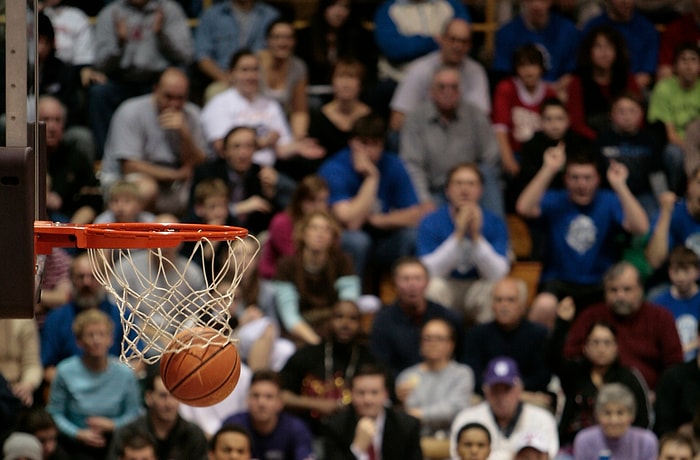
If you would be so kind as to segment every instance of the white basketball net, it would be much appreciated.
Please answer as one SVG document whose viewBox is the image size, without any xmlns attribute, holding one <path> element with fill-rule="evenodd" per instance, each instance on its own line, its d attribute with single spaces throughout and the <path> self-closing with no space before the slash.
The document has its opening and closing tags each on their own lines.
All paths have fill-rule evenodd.
<svg viewBox="0 0 700 460">
<path fill-rule="evenodd" d="M 88 254 L 94 275 L 112 297 L 120 310 L 123 329 L 121 360 L 130 365 L 143 361 L 151 365 L 158 361 L 162 354 L 178 333 L 197 327 L 206 327 L 216 329 L 225 337 L 230 338 L 232 330 L 229 323 L 236 289 L 248 267 L 261 247 L 258 240 L 250 236 L 221 241 L 214 241 L 204 238 L 196 242 L 189 257 L 173 257 L 178 252 L 176 248 L 132 249 L 89 249 Z M 188 347 L 190 340 L 185 343 L 178 340 L 175 347 L 170 345 L 168 352 L 177 352 Z M 217 256 L 217 264 L 212 260 L 206 261 L 206 254 L 215 254 L 217 245 L 224 245 Z M 197 342 L 205 346 L 218 339 L 216 335 Z"/>
</svg>

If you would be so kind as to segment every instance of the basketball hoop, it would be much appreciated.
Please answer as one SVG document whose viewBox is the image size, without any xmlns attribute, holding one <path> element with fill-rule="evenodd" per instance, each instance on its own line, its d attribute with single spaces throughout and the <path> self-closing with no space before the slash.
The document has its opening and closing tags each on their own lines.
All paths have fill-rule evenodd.
<svg viewBox="0 0 700 460">
<path fill-rule="evenodd" d="M 248 234 L 246 229 L 231 226 L 176 223 L 118 223 L 77 225 L 37 221 L 34 226 L 36 255 L 47 254 L 55 247 L 72 247 L 86 249 L 94 276 L 112 297 L 120 310 L 124 336 L 122 343 L 121 359 L 129 365 L 141 360 L 151 365 L 158 361 L 163 352 L 176 353 L 192 346 L 206 347 L 223 336 L 230 340 L 232 330 L 229 323 L 235 290 L 260 247 L 258 240 Z M 218 330 L 220 336 L 197 336 L 196 345 L 172 339 L 185 330 L 203 330 L 207 328 Z M 179 246 L 185 242 L 193 244 L 188 256 L 175 257 Z M 217 254 L 209 260 L 207 256 Z"/>
</svg>

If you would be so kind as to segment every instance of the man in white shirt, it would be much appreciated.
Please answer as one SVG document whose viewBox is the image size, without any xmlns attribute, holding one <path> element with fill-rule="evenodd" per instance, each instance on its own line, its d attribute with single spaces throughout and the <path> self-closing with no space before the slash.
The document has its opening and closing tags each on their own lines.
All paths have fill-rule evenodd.
<svg viewBox="0 0 700 460">
<path fill-rule="evenodd" d="M 549 454 L 553 459 L 559 448 L 558 435 L 556 422 L 552 414 L 544 409 L 521 401 L 523 386 L 516 362 L 512 358 L 500 356 L 490 361 L 485 374 L 483 387 L 485 401 L 473 407 L 465 409 L 457 415 L 452 425 L 450 440 L 450 453 L 452 459 L 458 459 L 457 450 L 457 434 L 462 426 L 468 423 L 478 421 L 486 426 L 491 436 L 491 451 L 490 460 L 511 460 L 517 451 L 519 439 L 526 433 L 534 432 L 549 440 L 548 449 Z"/>
</svg>

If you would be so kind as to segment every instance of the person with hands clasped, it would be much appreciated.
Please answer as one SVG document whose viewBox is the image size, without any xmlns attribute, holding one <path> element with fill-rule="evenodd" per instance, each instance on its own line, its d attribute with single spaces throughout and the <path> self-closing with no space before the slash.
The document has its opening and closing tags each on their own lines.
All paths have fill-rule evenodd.
<svg viewBox="0 0 700 460">
<path fill-rule="evenodd" d="M 492 283 L 506 275 L 510 267 L 508 255 L 509 241 L 505 220 L 482 207 L 479 202 L 483 193 L 483 182 L 479 167 L 474 163 L 459 163 L 449 171 L 445 191 L 447 203 L 423 219 L 419 225 L 416 252 L 428 269 L 431 277 L 426 296 L 430 299 L 445 306 L 465 311 L 481 322 L 491 319 L 490 290 Z"/>
<path fill-rule="evenodd" d="M 523 191 L 516 203 L 516 210 L 526 218 L 541 218 L 546 236 L 544 266 L 540 282 L 542 293 L 535 299 L 533 308 L 544 308 L 553 314 L 556 310 L 557 297 L 572 296 L 578 309 L 603 299 L 602 275 L 618 258 L 619 249 L 613 240 L 622 230 L 638 236 L 648 232 L 649 224 L 645 211 L 627 186 L 628 168 L 621 163 L 611 160 L 607 170 L 607 180 L 612 190 L 600 189 L 600 175 L 598 171 L 596 158 L 586 150 L 573 151 L 577 146 L 565 145 L 561 143 L 545 152 L 543 166 Z M 565 190 L 548 190 L 548 185 L 563 168 Z"/>
</svg>

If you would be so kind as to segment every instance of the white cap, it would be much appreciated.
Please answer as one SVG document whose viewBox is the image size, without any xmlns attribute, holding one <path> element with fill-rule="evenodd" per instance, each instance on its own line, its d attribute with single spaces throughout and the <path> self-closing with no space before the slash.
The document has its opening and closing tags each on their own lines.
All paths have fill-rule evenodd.
<svg viewBox="0 0 700 460">
<path fill-rule="evenodd" d="M 515 445 L 516 454 L 526 448 L 531 448 L 544 453 L 548 452 L 549 448 L 549 444 L 545 438 L 541 435 L 537 433 L 526 433 L 519 437 Z"/>
</svg>

